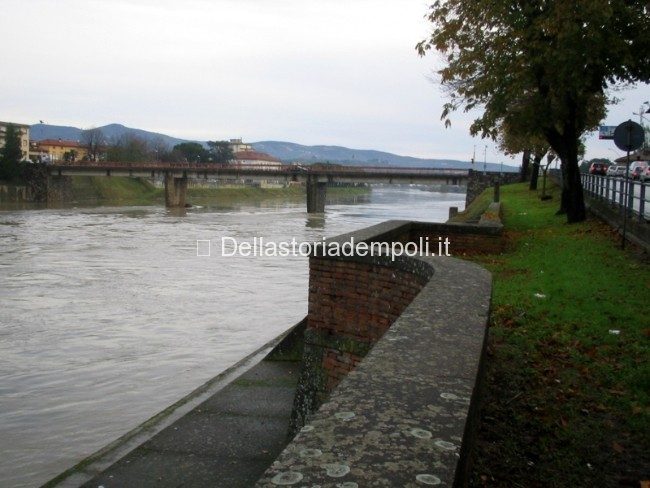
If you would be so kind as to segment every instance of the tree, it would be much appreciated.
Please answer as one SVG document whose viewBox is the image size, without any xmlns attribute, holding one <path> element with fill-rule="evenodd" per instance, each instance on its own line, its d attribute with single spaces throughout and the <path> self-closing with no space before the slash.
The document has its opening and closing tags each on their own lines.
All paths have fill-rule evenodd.
<svg viewBox="0 0 650 488">
<path fill-rule="evenodd" d="M 548 171 L 550 166 L 557 156 L 553 152 L 549 152 L 547 156 L 547 162 L 543 169 L 543 177 L 542 190 L 542 194 L 540 198 L 542 200 L 548 200 L 552 198 L 551 196 L 546 194 L 547 181 Z"/>
<path fill-rule="evenodd" d="M 158 136 L 149 140 L 149 147 L 152 153 L 153 161 L 160 161 L 165 159 L 170 152 L 170 146 L 162 137 Z"/>
<path fill-rule="evenodd" d="M 209 151 L 212 162 L 226 164 L 233 160 L 235 157 L 231 146 L 228 141 L 208 141 L 207 144 L 209 148 Z"/>
<path fill-rule="evenodd" d="M 108 148 L 108 158 L 110 161 L 121 162 L 138 162 L 149 161 L 152 159 L 150 150 L 146 140 L 132 133 L 125 133 L 113 145 Z"/>
<path fill-rule="evenodd" d="M 527 180 L 530 168 L 530 163 L 531 151 L 527 147 L 522 150 L 522 159 L 520 175 L 520 182 L 524 182 Z M 505 152 L 508 154 L 510 152 Z M 519 151 L 514 152 L 518 153 Z"/>
<path fill-rule="evenodd" d="M 439 72 L 442 84 L 451 100 L 444 105 L 442 116 L 448 125 L 450 113 L 462 108 L 466 111 L 481 107 L 485 110 L 472 124 L 470 133 L 495 138 L 499 127 L 513 104 L 525 114 L 533 132 L 541 134 L 561 160 L 563 181 L 561 210 L 566 210 L 568 222 L 579 222 L 586 217 L 578 166 L 580 137 L 604 116 L 606 101 L 616 101 L 608 97 L 609 89 L 627 83 L 650 80 L 650 36 L 649 5 L 642 0 L 436 0 L 430 8 L 428 19 L 435 25 L 431 37 L 417 44 L 417 49 L 421 56 L 433 49 L 445 55 L 446 64 Z"/>
<path fill-rule="evenodd" d="M 19 129 L 12 124 L 7 124 L 4 139 L 4 147 L 0 151 L 0 179 L 10 181 L 20 177 L 20 162 L 23 156 L 21 148 L 21 139 Z"/>
<path fill-rule="evenodd" d="M 81 144 L 87 151 L 88 159 L 95 161 L 99 159 L 102 150 L 106 144 L 106 141 L 103 132 L 98 128 L 93 128 L 82 131 L 80 140 Z"/>
<path fill-rule="evenodd" d="M 64 161 L 68 162 L 72 162 L 76 161 L 77 155 L 77 151 L 75 150 L 69 150 L 71 151 L 66 151 L 63 155 Z"/>
<path fill-rule="evenodd" d="M 504 153 L 513 155 L 523 152 L 522 173 L 522 182 L 527 180 L 528 174 L 528 168 L 531 155 L 533 158 L 533 162 L 530 181 L 530 190 L 536 190 L 541 161 L 544 156 L 549 150 L 549 146 L 543 136 L 531 130 L 531 125 L 525 123 L 520 114 L 512 112 L 504 119 L 498 130 L 498 140 L 500 148 Z"/>
<path fill-rule="evenodd" d="M 187 158 L 183 154 L 183 153 L 176 149 L 172 149 L 171 151 L 164 152 L 159 155 L 159 161 L 167 163 L 177 163 L 185 161 Z"/>
<path fill-rule="evenodd" d="M 207 162 L 209 157 L 209 153 L 200 143 L 194 142 L 184 142 L 174 146 L 173 150 L 178 152 L 189 162 Z"/>
</svg>

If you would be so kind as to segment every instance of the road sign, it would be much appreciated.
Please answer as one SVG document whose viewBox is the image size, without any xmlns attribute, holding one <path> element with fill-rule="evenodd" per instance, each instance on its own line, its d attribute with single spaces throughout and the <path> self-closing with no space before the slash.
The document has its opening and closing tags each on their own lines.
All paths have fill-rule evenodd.
<svg viewBox="0 0 650 488">
<path fill-rule="evenodd" d="M 645 135 L 642 126 L 635 122 L 629 120 L 617 126 L 614 132 L 614 142 L 618 148 L 624 151 L 633 151 L 641 147 L 644 141 Z"/>
<path fill-rule="evenodd" d="M 614 139 L 614 131 L 615 133 L 616 126 L 600 126 L 599 129 L 599 139 L 604 140 L 610 140 Z"/>
</svg>

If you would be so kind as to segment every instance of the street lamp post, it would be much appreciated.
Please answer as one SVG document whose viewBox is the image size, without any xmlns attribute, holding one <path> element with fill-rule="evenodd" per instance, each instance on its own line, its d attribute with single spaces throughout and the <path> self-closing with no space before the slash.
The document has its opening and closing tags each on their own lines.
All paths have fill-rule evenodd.
<svg viewBox="0 0 650 488">
<path fill-rule="evenodd" d="M 484 152 L 484 160 L 483 173 L 484 175 L 486 174 L 486 170 L 487 152 L 487 145 L 485 145 Z"/>
<path fill-rule="evenodd" d="M 645 101 L 640 107 L 638 113 L 634 113 L 634 115 L 639 115 L 639 125 L 643 125 L 644 114 L 649 113 L 650 113 L 650 103 L 649 101 Z"/>
<path fill-rule="evenodd" d="M 633 115 L 639 115 L 639 125 L 644 129 L 644 133 L 647 130 L 643 123 L 644 119 L 647 121 L 648 120 L 645 116 L 645 114 L 650 114 L 650 101 L 645 101 L 640 107 L 638 113 L 634 112 L 633 111 Z M 650 141 L 644 139 L 643 148 L 647 150 Z"/>
</svg>

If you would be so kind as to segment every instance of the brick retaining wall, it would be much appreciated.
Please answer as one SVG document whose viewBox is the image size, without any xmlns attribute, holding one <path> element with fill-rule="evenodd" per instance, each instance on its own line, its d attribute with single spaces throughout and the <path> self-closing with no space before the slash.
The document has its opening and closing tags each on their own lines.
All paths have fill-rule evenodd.
<svg viewBox="0 0 650 488">
<path fill-rule="evenodd" d="M 312 257 L 310 261 L 308 328 L 313 337 L 319 337 L 318 344 L 322 349 L 321 353 L 325 384 L 321 386 L 327 392 L 331 391 L 347 373 L 357 365 L 370 345 L 375 344 L 424 286 L 425 279 L 409 272 L 376 263 L 354 262 Z"/>
<path fill-rule="evenodd" d="M 473 440 L 482 360 L 484 353 L 491 288 L 490 274 L 477 265 L 448 257 L 342 256 L 334 258 L 315 254 L 310 259 L 309 308 L 305 333 L 302 370 L 294 404 L 291 435 L 301 430 L 256 485 L 269 488 L 282 485 L 334 487 L 339 486 L 418 486 L 422 484 L 463 485 L 469 464 L 469 453 Z M 495 226 L 433 224 L 398 221 L 390 221 L 332 239 L 344 244 L 354 235 L 356 242 L 406 242 L 423 235 L 446 236 L 445 231 L 464 239 L 468 250 L 472 239 L 480 243 L 497 241 L 501 231 Z"/>
</svg>

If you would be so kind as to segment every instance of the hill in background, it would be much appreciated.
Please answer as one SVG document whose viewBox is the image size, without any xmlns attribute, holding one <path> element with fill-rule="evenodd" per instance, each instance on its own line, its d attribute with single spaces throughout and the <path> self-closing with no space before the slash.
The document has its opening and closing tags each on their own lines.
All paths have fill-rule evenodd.
<svg viewBox="0 0 650 488">
<path fill-rule="evenodd" d="M 470 169 L 472 164 L 468 161 L 445 159 L 427 159 L 403 156 L 381 151 L 352 149 L 346 147 L 321 145 L 309 146 L 289 142 L 275 141 L 259 141 L 251 144 L 256 151 L 267 153 L 285 162 L 298 162 L 309 163 L 324 162 L 341 163 L 362 166 L 395 166 L 421 168 L 443 168 Z M 205 145 L 205 141 L 191 141 L 145 130 L 132 128 L 119 124 L 110 124 L 99 128 L 109 142 L 116 141 L 125 134 L 132 134 L 151 142 L 163 142 L 171 147 L 182 142 L 199 142 Z M 68 126 L 60 126 L 45 124 L 33 124 L 30 133 L 31 139 L 37 141 L 47 139 L 61 139 L 78 141 L 81 137 L 82 129 Z M 501 171 L 501 165 L 493 163 L 487 163 L 487 171 Z M 519 171 L 516 167 L 503 165 L 503 172 Z M 479 162 L 475 165 L 477 170 L 483 170 L 483 164 Z"/>
<path fill-rule="evenodd" d="M 185 139 L 177 138 L 158 133 L 148 131 L 140 129 L 130 128 L 120 124 L 110 124 L 99 128 L 110 143 L 116 141 L 125 134 L 132 134 L 142 138 L 148 141 L 161 140 L 165 142 L 170 148 L 177 144 L 188 141 Z M 45 124 L 33 124 L 30 129 L 30 135 L 31 139 L 37 141 L 47 139 L 59 139 L 79 141 L 83 130 L 79 128 L 66 126 L 60 126 Z"/>
</svg>

